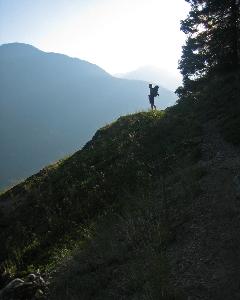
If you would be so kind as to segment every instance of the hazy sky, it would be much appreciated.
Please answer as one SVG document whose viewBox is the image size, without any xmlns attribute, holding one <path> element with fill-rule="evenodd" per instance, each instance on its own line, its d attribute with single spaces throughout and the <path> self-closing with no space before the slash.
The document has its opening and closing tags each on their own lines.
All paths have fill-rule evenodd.
<svg viewBox="0 0 240 300">
<path fill-rule="evenodd" d="M 185 36 L 179 31 L 180 19 L 184 18 L 188 11 L 188 6 L 184 0 L 0 0 L 0 43 L 19 42 L 29 43 L 45 51 L 59 52 L 95 63 L 111 73 L 125 72 L 130 71 L 144 65 L 154 65 L 173 73 L 177 73 L 177 63 L 181 53 L 181 47 L 184 42 Z"/>
</svg>

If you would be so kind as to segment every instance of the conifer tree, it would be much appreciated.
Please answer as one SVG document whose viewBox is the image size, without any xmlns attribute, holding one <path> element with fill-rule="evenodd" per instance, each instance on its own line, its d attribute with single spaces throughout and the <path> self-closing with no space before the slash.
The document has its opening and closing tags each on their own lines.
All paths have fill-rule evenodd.
<svg viewBox="0 0 240 300">
<path fill-rule="evenodd" d="M 184 45 L 181 59 L 179 63 L 179 68 L 183 76 L 184 87 L 187 88 L 191 82 L 196 82 L 199 78 L 203 78 L 209 75 L 224 72 L 240 69 L 240 37 L 239 33 L 240 19 L 240 0 L 185 0 L 191 5 L 191 9 L 187 18 L 181 22 L 181 30 L 188 35 L 185 47 Z"/>
</svg>

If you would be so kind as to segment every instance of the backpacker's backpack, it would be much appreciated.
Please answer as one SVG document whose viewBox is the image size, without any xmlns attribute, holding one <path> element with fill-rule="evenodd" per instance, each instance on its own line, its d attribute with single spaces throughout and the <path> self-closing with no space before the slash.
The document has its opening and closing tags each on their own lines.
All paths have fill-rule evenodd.
<svg viewBox="0 0 240 300">
<path fill-rule="evenodd" d="M 160 87 L 156 86 L 155 86 L 152 91 L 153 98 L 154 96 L 155 98 L 158 94 L 158 88 Z"/>
</svg>

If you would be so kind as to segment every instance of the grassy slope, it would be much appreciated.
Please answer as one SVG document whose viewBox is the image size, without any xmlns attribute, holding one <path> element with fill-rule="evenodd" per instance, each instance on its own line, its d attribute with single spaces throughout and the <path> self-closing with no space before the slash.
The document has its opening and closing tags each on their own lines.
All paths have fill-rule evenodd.
<svg viewBox="0 0 240 300">
<path fill-rule="evenodd" d="M 164 257 L 164 246 L 171 238 L 164 206 L 169 193 L 168 186 L 181 185 L 183 173 L 191 188 L 191 193 L 178 187 L 178 197 L 188 201 L 197 190 L 194 185 L 201 173 L 193 168 L 200 155 L 201 127 L 196 115 L 194 106 L 183 102 L 165 112 L 144 112 L 120 118 L 114 123 L 99 130 L 86 146 L 69 158 L 46 168 L 17 186 L 0 196 L 1 203 L 11 203 L 14 208 L 9 215 L 1 218 L 0 247 L 1 267 L 13 276 L 39 268 L 44 271 L 50 271 L 60 264 L 64 270 L 64 277 L 59 271 L 55 284 L 55 299 L 73 299 L 78 295 L 84 295 L 84 299 L 111 299 L 117 297 L 139 299 L 161 295 L 170 299 L 174 293 L 167 281 L 167 264 Z"/>
</svg>

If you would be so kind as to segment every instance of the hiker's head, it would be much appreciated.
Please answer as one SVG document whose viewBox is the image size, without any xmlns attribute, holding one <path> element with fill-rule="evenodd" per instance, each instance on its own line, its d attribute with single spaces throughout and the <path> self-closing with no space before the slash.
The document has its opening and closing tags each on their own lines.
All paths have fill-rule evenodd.
<svg viewBox="0 0 240 300">
<path fill-rule="evenodd" d="M 155 87 L 158 91 L 159 87 L 157 84 Z"/>
<path fill-rule="evenodd" d="M 152 88 L 152 84 L 149 84 L 149 88 Z"/>
</svg>

